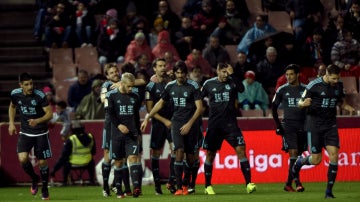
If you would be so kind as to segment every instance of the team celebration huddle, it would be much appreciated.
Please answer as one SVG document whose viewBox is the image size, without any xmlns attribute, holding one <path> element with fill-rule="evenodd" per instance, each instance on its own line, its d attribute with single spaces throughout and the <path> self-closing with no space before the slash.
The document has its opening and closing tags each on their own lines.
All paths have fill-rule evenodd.
<svg viewBox="0 0 360 202">
<path fill-rule="evenodd" d="M 186 1 L 156 0 L 134 0 L 118 1 L 102 0 L 63 0 L 59 1 L 36 1 L 39 5 L 34 32 L 35 39 L 44 43 L 44 54 L 48 54 L 53 78 L 49 85 L 38 86 L 32 81 L 38 78 L 27 72 L 19 73 L 19 86 L 10 92 L 8 137 L 17 135 L 16 153 L 21 167 L 31 179 L 30 193 L 35 196 L 41 191 L 41 200 L 50 200 L 49 188 L 58 170 L 62 169 L 62 186 L 69 186 L 72 170 L 88 171 L 89 184 L 97 186 L 99 197 L 112 198 L 146 197 L 143 181 L 145 174 L 144 155 L 149 156 L 148 162 L 152 175 L 153 193 L 158 196 L 169 194 L 179 197 L 201 193 L 209 198 L 219 196 L 222 191 L 215 178 L 219 175 L 224 178 L 234 178 L 234 172 L 224 174 L 217 169 L 218 154 L 225 150 L 224 145 L 230 147 L 237 175 L 243 179 L 240 192 L 260 195 L 262 179 L 257 178 L 254 167 L 252 144 L 247 135 L 246 127 L 238 118 L 249 112 L 260 112 L 262 118 L 270 117 L 270 124 L 274 139 L 281 139 L 282 153 L 286 153 L 286 178 L 280 180 L 286 183 L 278 190 L 283 193 L 308 191 L 312 188 L 302 183 L 309 181 L 301 177 L 305 168 L 318 166 L 326 161 L 326 184 L 323 191 L 325 198 L 336 198 L 333 189 L 339 170 L 340 137 L 337 122 L 337 114 L 360 114 L 359 106 L 346 99 L 345 77 L 360 78 L 360 4 L 359 0 L 337 1 L 337 16 L 325 15 L 327 1 L 313 0 L 260 1 L 250 0 L 190 0 Z M 51 147 L 50 138 L 57 125 L 61 126 L 58 140 L 62 146 L 61 153 Z M 74 62 L 67 66 L 61 63 L 62 56 L 54 54 L 70 49 Z M 183 7 L 176 14 L 170 9 L 172 5 L 181 2 Z M 256 142 L 273 148 L 272 142 L 258 138 Z M 30 154 L 35 156 L 39 172 L 34 167 Z M 100 162 L 95 156 L 97 148 L 102 151 Z M 93 128 L 100 121 L 102 134 Z M 170 156 L 163 155 L 168 144 Z M 49 159 L 56 156 L 55 165 Z M 65 78 L 70 69 L 73 75 Z M 84 57 L 90 49 L 91 57 Z M 287 21 L 291 30 L 284 28 Z M 84 126 L 93 124 L 91 130 Z M 163 173 L 170 173 L 164 178 Z"/>
</svg>

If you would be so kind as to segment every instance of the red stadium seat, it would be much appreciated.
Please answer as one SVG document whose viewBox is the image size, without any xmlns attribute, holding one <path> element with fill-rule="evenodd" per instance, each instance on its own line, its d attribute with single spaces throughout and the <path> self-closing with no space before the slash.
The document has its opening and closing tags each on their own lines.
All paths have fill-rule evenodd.
<svg viewBox="0 0 360 202">
<path fill-rule="evenodd" d="M 73 49 L 71 48 L 60 48 L 56 49 L 50 49 L 49 54 L 49 66 L 52 68 L 54 64 L 74 64 L 73 53 Z"/>
<path fill-rule="evenodd" d="M 56 100 L 60 100 L 67 101 L 67 95 L 69 87 L 72 84 L 76 81 L 76 65 L 74 64 L 54 64 L 53 69 L 53 83 L 55 87 L 55 90 Z"/>
<path fill-rule="evenodd" d="M 230 57 L 231 62 L 230 60 L 231 65 L 233 65 L 233 68 L 237 60 L 237 45 L 225 45 L 225 48 L 228 53 Z"/>
<path fill-rule="evenodd" d="M 91 76 L 101 73 L 101 67 L 99 63 L 98 62 L 98 55 L 97 51 L 95 47 L 84 47 L 80 48 L 75 48 L 75 62 L 78 68 L 79 69 L 83 69 L 87 71 L 90 75 Z"/>
<path fill-rule="evenodd" d="M 291 19 L 289 15 L 286 11 L 269 11 L 268 14 L 269 20 L 269 24 L 273 26 L 277 31 L 282 31 L 287 32 L 293 34 L 293 30 L 291 22 Z"/>
<path fill-rule="evenodd" d="M 346 94 L 354 94 L 358 93 L 356 77 L 341 77 L 341 80 L 343 83 L 344 90 Z"/>
<path fill-rule="evenodd" d="M 264 13 L 262 5 L 262 0 L 246 0 L 246 3 L 248 8 L 251 15 L 249 19 L 249 24 L 251 25 L 255 22 L 256 16 L 260 14 L 264 14 Z"/>
</svg>

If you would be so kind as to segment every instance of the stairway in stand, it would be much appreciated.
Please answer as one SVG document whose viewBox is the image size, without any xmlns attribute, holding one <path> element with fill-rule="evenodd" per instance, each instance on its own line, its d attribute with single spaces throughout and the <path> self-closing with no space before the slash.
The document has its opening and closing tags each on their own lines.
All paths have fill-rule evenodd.
<svg viewBox="0 0 360 202">
<path fill-rule="evenodd" d="M 47 69 L 47 56 L 43 51 L 43 46 L 33 38 L 33 33 L 32 35 L 34 21 L 36 14 L 35 6 L 32 4 L 24 4 L 0 3 L 0 122 L 8 122 L 8 108 L 10 101 L 10 93 L 12 89 L 19 87 L 18 80 L 18 75 L 22 72 L 28 72 L 33 75 L 35 87 L 40 88 L 49 83 L 52 76 L 51 72 Z M 18 121 L 18 116 L 15 120 Z"/>
</svg>

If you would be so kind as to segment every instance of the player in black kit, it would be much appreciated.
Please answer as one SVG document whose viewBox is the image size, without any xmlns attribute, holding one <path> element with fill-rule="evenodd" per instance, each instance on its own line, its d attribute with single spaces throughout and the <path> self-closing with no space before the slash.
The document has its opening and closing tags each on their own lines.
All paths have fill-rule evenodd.
<svg viewBox="0 0 360 202">
<path fill-rule="evenodd" d="M 162 194 L 161 186 L 160 182 L 159 165 L 159 159 L 166 140 L 167 139 L 169 143 L 171 150 L 170 173 L 169 180 L 167 184 L 167 187 L 171 193 L 175 193 L 174 180 L 175 176 L 173 167 L 174 167 L 175 156 L 172 151 L 172 142 L 170 129 L 171 127 L 171 121 L 172 111 L 171 104 L 169 101 L 166 106 L 157 113 L 152 120 L 151 134 L 150 147 L 152 149 L 151 164 L 155 185 L 155 194 L 160 195 Z M 150 81 L 147 85 L 145 90 L 145 94 L 146 106 L 148 112 L 150 112 L 156 102 L 160 100 L 161 94 L 164 90 L 166 85 L 170 80 L 167 74 L 166 67 L 166 60 L 162 58 L 158 58 L 153 61 L 152 66 L 155 73 L 156 81 Z"/>
<path fill-rule="evenodd" d="M 296 191 L 300 192 L 304 191 L 304 187 L 302 185 L 299 178 L 293 179 L 293 176 L 291 170 L 296 160 L 298 155 L 301 155 L 303 151 L 306 151 L 306 139 L 307 141 L 305 130 L 304 132 L 305 113 L 305 109 L 298 108 L 297 104 L 300 99 L 302 94 L 305 90 L 306 85 L 299 82 L 299 78 L 300 70 L 299 66 L 295 64 L 290 64 L 285 69 L 285 74 L 287 81 L 287 83 L 279 87 L 273 99 L 272 106 L 272 110 L 273 118 L 277 126 L 276 131 L 277 134 L 282 136 L 283 140 L 283 147 L 289 154 L 290 162 L 288 172 L 288 176 L 287 181 L 284 187 L 284 190 L 290 192 L 295 192 L 292 186 L 292 181 L 295 180 L 296 187 Z M 281 123 L 278 117 L 278 109 L 280 105 L 284 111 L 284 115 L 283 119 Z"/>
<path fill-rule="evenodd" d="M 139 103 L 138 96 L 131 92 L 135 82 L 135 77 L 130 73 L 124 73 L 122 75 L 119 87 L 106 93 L 105 105 L 110 115 L 111 125 L 111 136 L 110 153 L 111 159 L 114 159 L 114 167 L 115 185 L 117 189 L 117 197 L 122 198 L 126 195 L 122 192 L 121 183 L 123 174 L 122 169 L 124 156 L 129 160 L 130 174 L 133 185 L 133 196 L 138 197 L 141 193 L 142 167 L 141 162 L 137 162 L 140 147 L 138 129 L 136 125 L 136 110 Z"/>
<path fill-rule="evenodd" d="M 237 124 L 236 114 L 237 110 L 235 106 L 238 91 L 239 92 L 244 92 L 244 87 L 241 82 L 236 79 L 231 77 L 233 73 L 233 69 L 230 64 L 219 63 L 217 67 L 217 77 L 206 80 L 202 89 L 202 97 L 208 97 L 209 101 L 209 112 L 208 127 L 203 146 L 203 148 L 207 150 L 206 159 L 204 164 L 205 178 L 205 194 L 215 194 L 211 181 L 213 167 L 213 163 L 216 153 L 221 147 L 223 140 L 226 140 L 234 149 L 240 161 L 241 169 L 246 181 L 246 189 L 249 194 L 256 190 L 256 185 L 251 182 L 251 174 L 249 162 L 246 156 L 245 147 L 245 141 L 241 131 Z"/>
<path fill-rule="evenodd" d="M 153 117 L 157 113 L 165 106 L 165 103 L 171 103 L 173 108 L 173 114 L 171 118 L 171 134 L 174 145 L 174 149 L 176 156 L 174 166 L 176 178 L 177 188 L 175 195 L 188 195 L 188 187 L 182 186 L 183 164 L 184 155 L 186 152 L 186 160 L 189 166 L 192 167 L 194 160 L 194 153 L 200 128 L 197 121 L 202 111 L 202 103 L 199 85 L 194 81 L 187 79 L 186 75 L 187 73 L 187 67 L 183 61 L 178 61 L 175 65 L 173 69 L 176 79 L 177 80 L 172 81 L 167 84 L 159 101 L 154 106 L 148 115 L 146 115 L 144 121 L 141 126 L 142 131 L 146 128 L 149 118 Z"/>
<path fill-rule="evenodd" d="M 301 156 L 298 157 L 292 169 L 293 175 L 296 177 L 303 165 L 319 165 L 322 159 L 322 148 L 325 148 L 329 155 L 329 166 L 327 175 L 328 179 L 327 186 L 325 193 L 325 198 L 335 198 L 332 192 L 332 189 L 336 178 L 338 167 L 339 139 L 336 117 L 336 106 L 339 104 L 341 108 L 352 113 L 355 109 L 347 104 L 344 98 L 343 84 L 339 81 L 341 69 L 335 65 L 329 65 L 326 69 L 326 74 L 310 82 L 307 86 L 298 104 L 300 108 L 307 107 L 307 114 L 305 126 L 305 130 L 308 132 L 310 155 L 304 158 Z"/>
<path fill-rule="evenodd" d="M 20 87 L 11 91 L 11 101 L 9 107 L 9 126 L 8 130 L 10 135 L 17 134 L 17 131 L 14 123 L 17 109 L 20 114 L 20 119 L 21 123 L 17 147 L 18 158 L 24 170 L 32 179 L 32 184 L 30 190 L 34 196 L 38 191 L 38 182 L 40 178 L 34 171 L 33 166 L 29 160 L 29 153 L 33 147 L 34 149 L 34 153 L 39 162 L 40 174 L 42 182 L 42 200 L 49 200 L 48 184 L 49 174 L 49 170 L 47 162 L 47 159 L 51 157 L 52 153 L 48 136 L 49 134 L 48 126 L 47 122 L 52 118 L 52 111 L 45 94 L 40 90 L 34 88 L 33 81 L 31 75 L 27 73 L 23 73 L 19 75 L 19 83 Z"/>
</svg>

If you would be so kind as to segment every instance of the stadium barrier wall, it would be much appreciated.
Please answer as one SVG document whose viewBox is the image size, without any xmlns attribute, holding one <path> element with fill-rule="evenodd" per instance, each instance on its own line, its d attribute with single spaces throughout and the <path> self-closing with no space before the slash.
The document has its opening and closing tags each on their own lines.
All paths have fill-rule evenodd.
<svg viewBox="0 0 360 202">
<path fill-rule="evenodd" d="M 246 143 L 246 149 L 252 172 L 252 181 L 259 183 L 282 182 L 286 181 L 288 170 L 288 154 L 281 150 L 281 137 L 276 135 L 274 131 L 275 127 L 272 118 L 249 118 L 238 120 L 238 124 L 242 128 Z M 339 168 L 337 179 L 339 181 L 360 181 L 360 117 L 340 117 L 338 120 L 340 139 Z M 8 123 L 1 123 L 0 140 L 0 174 L 2 185 L 30 182 L 30 178 L 24 172 L 18 162 L 16 151 L 17 135 L 10 136 L 8 133 Z M 226 143 L 224 143 L 221 150 L 216 156 L 214 164 L 213 178 L 212 182 L 216 184 L 239 183 L 245 183 L 239 166 L 239 162 L 231 147 Z M 319 182 L 326 181 L 328 162 L 327 154 L 323 153 L 324 158 L 319 166 L 305 166 L 302 171 L 301 178 L 303 182 Z M 94 157 L 96 164 L 102 160 L 103 153 L 101 148 L 103 121 L 84 121 L 86 130 L 94 135 L 97 147 L 97 152 Z M 61 153 L 63 144 L 60 138 L 59 132 L 61 129 L 61 124 L 55 124 L 50 130 L 50 138 L 53 156 L 48 162 L 51 170 Z M 168 178 L 169 146 L 166 142 L 161 158 L 160 165 L 160 174 L 163 179 Z M 150 153 L 149 144 L 150 138 L 149 129 L 143 135 L 143 156 L 146 166 L 150 168 Z M 203 166 L 206 152 L 202 150 L 200 152 L 200 168 L 197 183 L 201 184 L 204 183 L 204 173 Z M 36 171 L 38 171 L 38 163 L 33 154 L 30 154 L 31 161 Z M 62 171 L 58 171 L 56 176 L 56 180 L 61 180 Z M 203 119 L 203 125 L 205 129 L 207 125 L 207 119 Z M 17 127 L 19 132 L 19 123 Z"/>
</svg>

